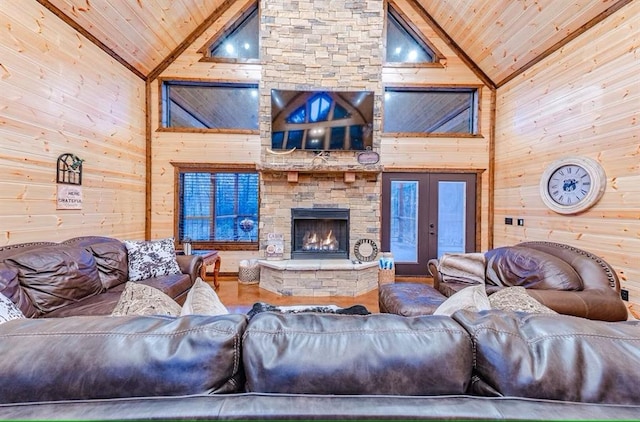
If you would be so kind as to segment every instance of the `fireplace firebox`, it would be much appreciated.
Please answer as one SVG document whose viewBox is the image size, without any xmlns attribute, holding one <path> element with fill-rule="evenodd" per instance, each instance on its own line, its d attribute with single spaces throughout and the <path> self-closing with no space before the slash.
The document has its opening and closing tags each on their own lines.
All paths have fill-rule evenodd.
<svg viewBox="0 0 640 422">
<path fill-rule="evenodd" d="M 292 242 L 291 255 L 292 259 L 349 259 L 349 224 L 350 210 L 338 208 L 292 208 L 291 213 Z"/>
</svg>

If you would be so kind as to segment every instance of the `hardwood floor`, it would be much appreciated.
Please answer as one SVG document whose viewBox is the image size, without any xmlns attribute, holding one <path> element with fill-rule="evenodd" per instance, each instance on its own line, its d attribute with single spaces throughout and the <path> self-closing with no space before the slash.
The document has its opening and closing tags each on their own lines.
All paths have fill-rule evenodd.
<svg viewBox="0 0 640 422">
<path fill-rule="evenodd" d="M 370 312 L 374 313 L 379 312 L 378 299 L 378 290 L 376 289 L 365 294 L 354 297 L 337 296 L 319 297 L 285 296 L 281 296 L 260 288 L 258 284 L 246 285 L 237 282 L 237 276 L 222 275 L 220 278 L 220 286 L 217 291 L 219 298 L 231 313 L 247 313 L 256 302 L 264 302 L 273 305 L 287 306 L 292 305 L 323 305 L 332 304 L 343 307 L 347 307 L 355 305 L 361 305 L 366 307 Z M 424 282 L 431 283 L 431 278 L 403 278 L 397 277 L 396 281 Z"/>
</svg>

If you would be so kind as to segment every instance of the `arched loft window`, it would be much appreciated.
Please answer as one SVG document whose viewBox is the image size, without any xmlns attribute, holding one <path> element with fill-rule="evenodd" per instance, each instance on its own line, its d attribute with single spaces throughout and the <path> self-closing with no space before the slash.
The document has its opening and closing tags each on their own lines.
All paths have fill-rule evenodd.
<svg viewBox="0 0 640 422">
<path fill-rule="evenodd" d="M 259 59 L 259 10 L 257 1 L 244 11 L 227 29 L 210 40 L 200 52 L 205 54 L 205 58 L 238 61 L 253 61 Z"/>
<path fill-rule="evenodd" d="M 419 34 L 419 32 L 413 29 L 409 21 L 390 4 L 388 6 L 386 32 L 386 62 L 391 63 L 412 64 L 437 63 L 442 56 L 430 44 L 427 39 Z"/>
</svg>

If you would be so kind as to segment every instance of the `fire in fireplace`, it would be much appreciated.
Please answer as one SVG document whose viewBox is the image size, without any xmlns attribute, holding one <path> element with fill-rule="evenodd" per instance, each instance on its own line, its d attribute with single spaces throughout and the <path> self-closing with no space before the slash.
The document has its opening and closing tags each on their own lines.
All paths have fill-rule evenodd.
<svg viewBox="0 0 640 422">
<path fill-rule="evenodd" d="M 292 259 L 348 259 L 349 237 L 349 210 L 337 208 L 295 208 L 291 210 L 292 244 Z"/>
</svg>

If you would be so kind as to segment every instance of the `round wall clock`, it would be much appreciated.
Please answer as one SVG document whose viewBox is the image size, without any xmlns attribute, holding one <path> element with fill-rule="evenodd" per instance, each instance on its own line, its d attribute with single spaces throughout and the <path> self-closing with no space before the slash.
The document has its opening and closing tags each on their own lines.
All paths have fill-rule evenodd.
<svg viewBox="0 0 640 422">
<path fill-rule="evenodd" d="M 574 214 L 584 211 L 594 205 L 603 195 L 606 185 L 606 175 L 599 163 L 592 159 L 585 157 L 568 157 L 553 162 L 544 172 L 540 181 L 540 191 L 543 202 L 552 210 L 561 214 Z"/>
</svg>

